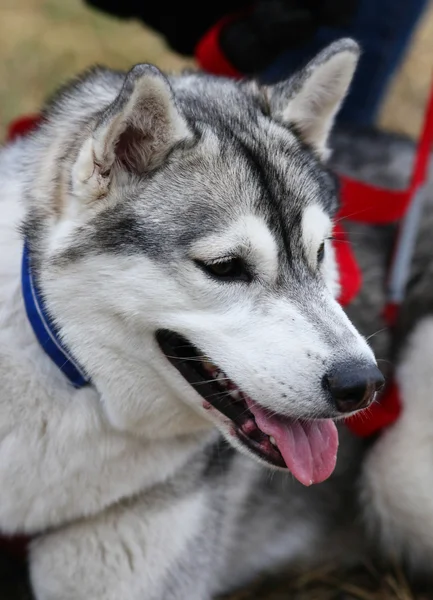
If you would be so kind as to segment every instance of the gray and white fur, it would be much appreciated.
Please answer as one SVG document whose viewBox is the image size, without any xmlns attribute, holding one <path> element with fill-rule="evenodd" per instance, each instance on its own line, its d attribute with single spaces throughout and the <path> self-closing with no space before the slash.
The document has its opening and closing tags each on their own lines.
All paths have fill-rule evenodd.
<svg viewBox="0 0 433 600">
<path fill-rule="evenodd" d="M 329 238 L 338 205 L 336 179 L 327 166 L 329 130 L 353 76 L 359 50 L 352 40 L 342 40 L 330 46 L 292 79 L 269 88 L 192 73 L 166 79 L 154 66 L 138 65 L 127 74 L 98 67 L 62 89 L 43 111 L 44 121 L 35 134 L 7 145 L 0 152 L 1 205 L 0 322 L 0 531 L 35 535 L 28 560 L 36 600 L 205 600 L 244 584 L 263 571 L 286 564 L 312 566 L 326 559 L 352 564 L 373 552 L 400 552 L 419 571 L 433 560 L 432 394 L 433 292 L 430 284 L 433 216 L 432 201 L 427 205 L 398 336 L 391 340 L 386 331 L 364 340 L 383 328 L 384 278 L 392 236 L 388 230 L 351 225 L 350 232 L 365 277 L 363 290 L 346 315 L 337 303 L 338 272 Z M 162 353 L 154 334 L 161 329 L 173 330 L 188 339 L 266 409 L 296 419 L 341 418 L 322 381 L 335 368 L 356 373 L 375 368 L 375 358 L 395 361 L 405 411 L 397 424 L 370 444 L 354 438 L 341 424 L 339 458 L 335 472 L 325 483 L 306 489 L 283 471 L 271 471 L 233 436 L 230 420 L 207 404 Z M 65 343 L 91 378 L 91 385 L 76 391 L 40 348 L 25 315 L 19 280 L 23 235 L 27 238 L 39 286 Z M 399 183 L 413 156 L 409 146 L 340 134 L 334 159 L 339 168 L 371 181 Z M 250 266 L 250 281 L 215 281 L 201 267 L 235 254 Z M 317 258 L 322 243 L 326 245 L 323 262 Z M 376 173 L 368 169 L 376 155 Z"/>
</svg>

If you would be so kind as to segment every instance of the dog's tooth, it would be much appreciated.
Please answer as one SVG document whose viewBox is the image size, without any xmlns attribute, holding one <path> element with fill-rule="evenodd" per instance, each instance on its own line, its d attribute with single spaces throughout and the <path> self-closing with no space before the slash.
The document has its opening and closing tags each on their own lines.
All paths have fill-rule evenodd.
<svg viewBox="0 0 433 600">
<path fill-rule="evenodd" d="M 277 447 L 276 441 L 275 440 L 273 436 L 270 436 L 269 438 L 272 445 L 276 447 Z"/>
<path fill-rule="evenodd" d="M 218 381 L 219 385 L 223 387 L 223 388 L 227 388 L 227 379 L 224 374 L 220 371 L 217 376 L 216 379 Z"/>
<path fill-rule="evenodd" d="M 215 365 L 210 362 L 205 360 L 206 361 L 202 361 L 202 364 L 205 369 L 205 370 L 210 372 L 216 369 Z"/>
<path fill-rule="evenodd" d="M 240 397 L 240 393 L 237 389 L 233 389 L 229 391 L 231 397 L 236 400 L 240 400 L 241 396 Z"/>
</svg>

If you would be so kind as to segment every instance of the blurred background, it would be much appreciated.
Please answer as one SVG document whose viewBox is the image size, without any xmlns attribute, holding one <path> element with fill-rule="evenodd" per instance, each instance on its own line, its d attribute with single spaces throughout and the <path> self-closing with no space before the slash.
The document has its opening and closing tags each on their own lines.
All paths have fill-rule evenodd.
<svg viewBox="0 0 433 600">
<path fill-rule="evenodd" d="M 126 68 L 137 62 L 152 62 L 164 70 L 175 71 L 194 64 L 193 59 L 182 57 L 170 50 L 161 37 L 140 22 L 132 20 L 122 21 L 91 8 L 81 0 L 0 0 L 0 135 L 3 136 L 7 123 L 16 116 L 37 110 L 46 96 L 72 75 L 92 64 L 97 63 L 116 68 Z M 433 2 L 430 1 L 419 22 L 402 65 L 394 76 L 381 107 L 378 122 L 381 127 L 417 137 L 428 92 L 432 69 L 433 43 Z"/>
</svg>

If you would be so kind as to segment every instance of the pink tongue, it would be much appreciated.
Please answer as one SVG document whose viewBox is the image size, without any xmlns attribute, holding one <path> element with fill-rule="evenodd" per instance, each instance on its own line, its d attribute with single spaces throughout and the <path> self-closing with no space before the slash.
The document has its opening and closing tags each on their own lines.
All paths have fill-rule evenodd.
<svg viewBox="0 0 433 600">
<path fill-rule="evenodd" d="M 262 408 L 249 399 L 245 398 L 249 408 L 253 414 L 258 428 L 264 433 L 273 437 L 287 467 L 298 480 L 306 486 L 326 480 L 332 473 L 335 467 L 338 447 L 338 433 L 333 420 L 317 420 L 303 423 L 284 417 L 269 416 Z"/>
</svg>

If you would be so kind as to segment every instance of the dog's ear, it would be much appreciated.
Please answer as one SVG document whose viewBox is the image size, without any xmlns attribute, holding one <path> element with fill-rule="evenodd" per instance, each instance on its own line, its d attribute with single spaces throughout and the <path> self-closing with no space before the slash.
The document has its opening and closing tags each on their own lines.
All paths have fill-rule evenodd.
<svg viewBox="0 0 433 600">
<path fill-rule="evenodd" d="M 265 89 L 272 116 L 286 124 L 293 125 L 305 143 L 317 151 L 323 159 L 327 159 L 327 140 L 336 115 L 349 88 L 359 57 L 360 49 L 357 43 L 350 39 L 342 39 L 333 43 L 322 51 L 300 71 L 296 73 L 287 81 L 278 83 Z"/>
<path fill-rule="evenodd" d="M 114 166 L 138 174 L 144 174 L 160 164 L 175 144 L 191 135 L 187 125 L 176 104 L 172 89 L 166 77 L 155 66 L 140 64 L 133 67 L 126 76 L 122 89 L 117 97 L 98 119 L 81 148 L 72 171 L 72 185 L 75 193 L 89 199 L 106 195 Z"/>
</svg>

